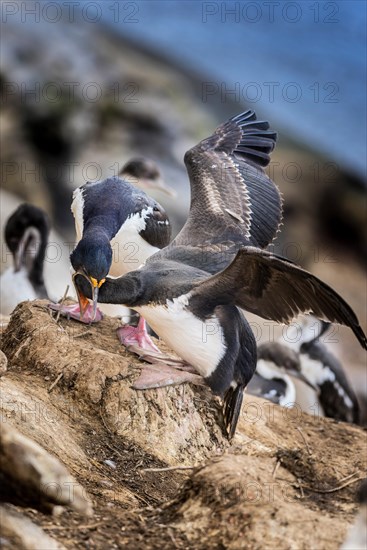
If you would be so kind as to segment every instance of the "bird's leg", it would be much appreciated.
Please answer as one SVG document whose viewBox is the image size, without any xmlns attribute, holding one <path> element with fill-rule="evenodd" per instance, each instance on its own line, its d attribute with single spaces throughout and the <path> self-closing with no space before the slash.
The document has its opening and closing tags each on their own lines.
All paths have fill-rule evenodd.
<svg viewBox="0 0 367 550">
<path fill-rule="evenodd" d="M 146 323 L 144 318 L 140 316 L 139 321 L 137 327 L 126 325 L 118 329 L 117 333 L 121 343 L 127 347 L 136 345 L 139 348 L 145 351 L 155 352 L 159 355 L 160 351 L 156 345 L 154 344 L 147 331 Z"/>
<path fill-rule="evenodd" d="M 69 318 L 71 318 L 81 322 L 87 324 L 100 321 L 103 317 L 102 312 L 97 308 L 96 314 L 93 320 L 93 306 L 87 301 L 82 309 L 79 304 L 67 305 L 50 303 L 49 308 L 55 311 L 60 311 L 60 314 Z M 81 310 L 83 312 L 81 315 Z"/>
<path fill-rule="evenodd" d="M 127 344 L 126 340 L 123 341 L 120 336 L 121 329 L 118 329 L 118 334 L 121 341 L 129 351 L 138 355 L 140 359 L 151 365 L 142 365 L 140 375 L 131 386 L 135 389 L 142 390 L 162 387 L 190 382 L 196 385 L 205 385 L 204 379 L 196 373 L 195 369 L 183 360 L 174 358 L 154 349 L 148 350 L 135 343 Z"/>
</svg>

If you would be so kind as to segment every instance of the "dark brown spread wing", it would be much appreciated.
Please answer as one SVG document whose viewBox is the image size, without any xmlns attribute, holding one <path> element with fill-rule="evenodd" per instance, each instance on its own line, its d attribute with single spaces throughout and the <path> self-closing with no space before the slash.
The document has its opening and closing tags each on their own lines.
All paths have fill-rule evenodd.
<svg viewBox="0 0 367 550">
<path fill-rule="evenodd" d="M 202 282 L 197 284 L 191 294 L 190 300 L 203 301 L 208 308 L 211 302 L 215 304 L 230 303 L 263 317 L 281 323 L 288 323 L 300 313 L 311 313 L 317 317 L 323 319 L 350 327 L 353 331 L 364 349 L 367 344 L 366 337 L 355 314 L 348 304 L 333 289 L 313 275 L 292 263 L 263 250 L 252 247 L 247 247 L 240 250 L 233 261 L 227 268 Z"/>
<path fill-rule="evenodd" d="M 189 217 L 184 227 L 174 241 L 172 245 L 198 245 L 222 243 L 245 243 L 264 248 L 275 238 L 281 219 L 281 198 L 277 187 L 267 176 L 263 169 L 270 161 L 270 154 L 275 145 L 276 134 L 270 130 L 267 122 L 258 121 L 254 112 L 248 111 L 231 119 L 217 128 L 213 135 L 202 141 L 186 153 L 185 162 L 191 185 L 191 203 Z"/>
</svg>

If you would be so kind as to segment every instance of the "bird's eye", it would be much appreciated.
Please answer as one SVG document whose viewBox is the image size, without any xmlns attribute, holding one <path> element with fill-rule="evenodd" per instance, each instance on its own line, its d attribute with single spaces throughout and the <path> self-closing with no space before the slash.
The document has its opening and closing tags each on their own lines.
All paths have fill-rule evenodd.
<svg viewBox="0 0 367 550">
<path fill-rule="evenodd" d="M 156 206 L 154 206 L 153 211 L 155 212 L 159 212 L 159 208 Z"/>
</svg>

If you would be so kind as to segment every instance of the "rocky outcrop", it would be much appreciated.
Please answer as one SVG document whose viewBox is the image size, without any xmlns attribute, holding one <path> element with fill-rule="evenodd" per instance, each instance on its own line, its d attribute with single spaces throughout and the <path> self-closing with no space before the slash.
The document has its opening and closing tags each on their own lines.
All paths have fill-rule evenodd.
<svg viewBox="0 0 367 550">
<path fill-rule="evenodd" d="M 0 380 L 2 419 L 6 426 L 17 430 L 57 458 L 91 497 L 95 516 L 86 520 L 76 511 L 65 511 L 57 517 L 27 508 L 24 514 L 60 544 L 70 548 L 80 547 L 111 548 L 250 548 L 335 549 L 342 541 L 356 509 L 354 494 L 360 478 L 366 474 L 365 433 L 358 427 L 278 407 L 268 402 L 248 396 L 245 401 L 236 438 L 229 444 L 222 432 L 219 400 L 206 388 L 186 385 L 139 392 L 131 388 L 132 381 L 138 376 L 141 362 L 120 345 L 116 336 L 117 320 L 106 317 L 98 324 L 90 326 L 52 317 L 44 301 L 18 305 L 3 336 L 2 349 L 8 360 L 8 369 Z"/>
</svg>

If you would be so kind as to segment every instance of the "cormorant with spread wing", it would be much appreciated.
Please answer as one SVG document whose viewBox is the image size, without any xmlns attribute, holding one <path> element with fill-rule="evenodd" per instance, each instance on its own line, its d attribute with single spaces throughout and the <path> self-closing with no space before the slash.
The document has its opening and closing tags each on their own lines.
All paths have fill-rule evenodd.
<svg viewBox="0 0 367 550">
<path fill-rule="evenodd" d="M 213 134 L 186 153 L 185 162 L 191 185 L 191 204 L 188 220 L 178 236 L 165 248 L 151 256 L 142 267 L 117 279 L 107 279 L 100 289 L 99 301 L 123 304 L 139 312 L 162 339 L 205 380 L 215 394 L 223 397 L 225 425 L 230 439 L 234 435 L 241 407 L 243 392 L 256 369 L 256 343 L 253 333 L 240 308 L 280 323 L 288 323 L 300 313 L 311 312 L 318 317 L 349 326 L 354 332 L 362 346 L 366 347 L 366 338 L 353 311 L 337 293 L 316 277 L 291 262 L 263 249 L 275 238 L 281 219 L 281 200 L 277 187 L 266 175 L 263 169 L 269 162 L 276 139 L 267 122 L 257 121 L 255 113 L 247 111 L 220 125 Z M 76 276 L 76 283 L 80 293 L 91 295 L 90 286 L 83 276 Z M 146 385 L 140 378 L 134 387 L 155 387 L 165 385 L 161 376 L 158 382 L 151 379 Z M 195 381 L 200 377 L 188 371 L 186 379 Z M 174 373 L 168 376 L 170 384 L 176 382 Z M 152 361 L 159 363 L 159 353 Z M 178 379 L 183 380 L 181 368 Z"/>
</svg>

